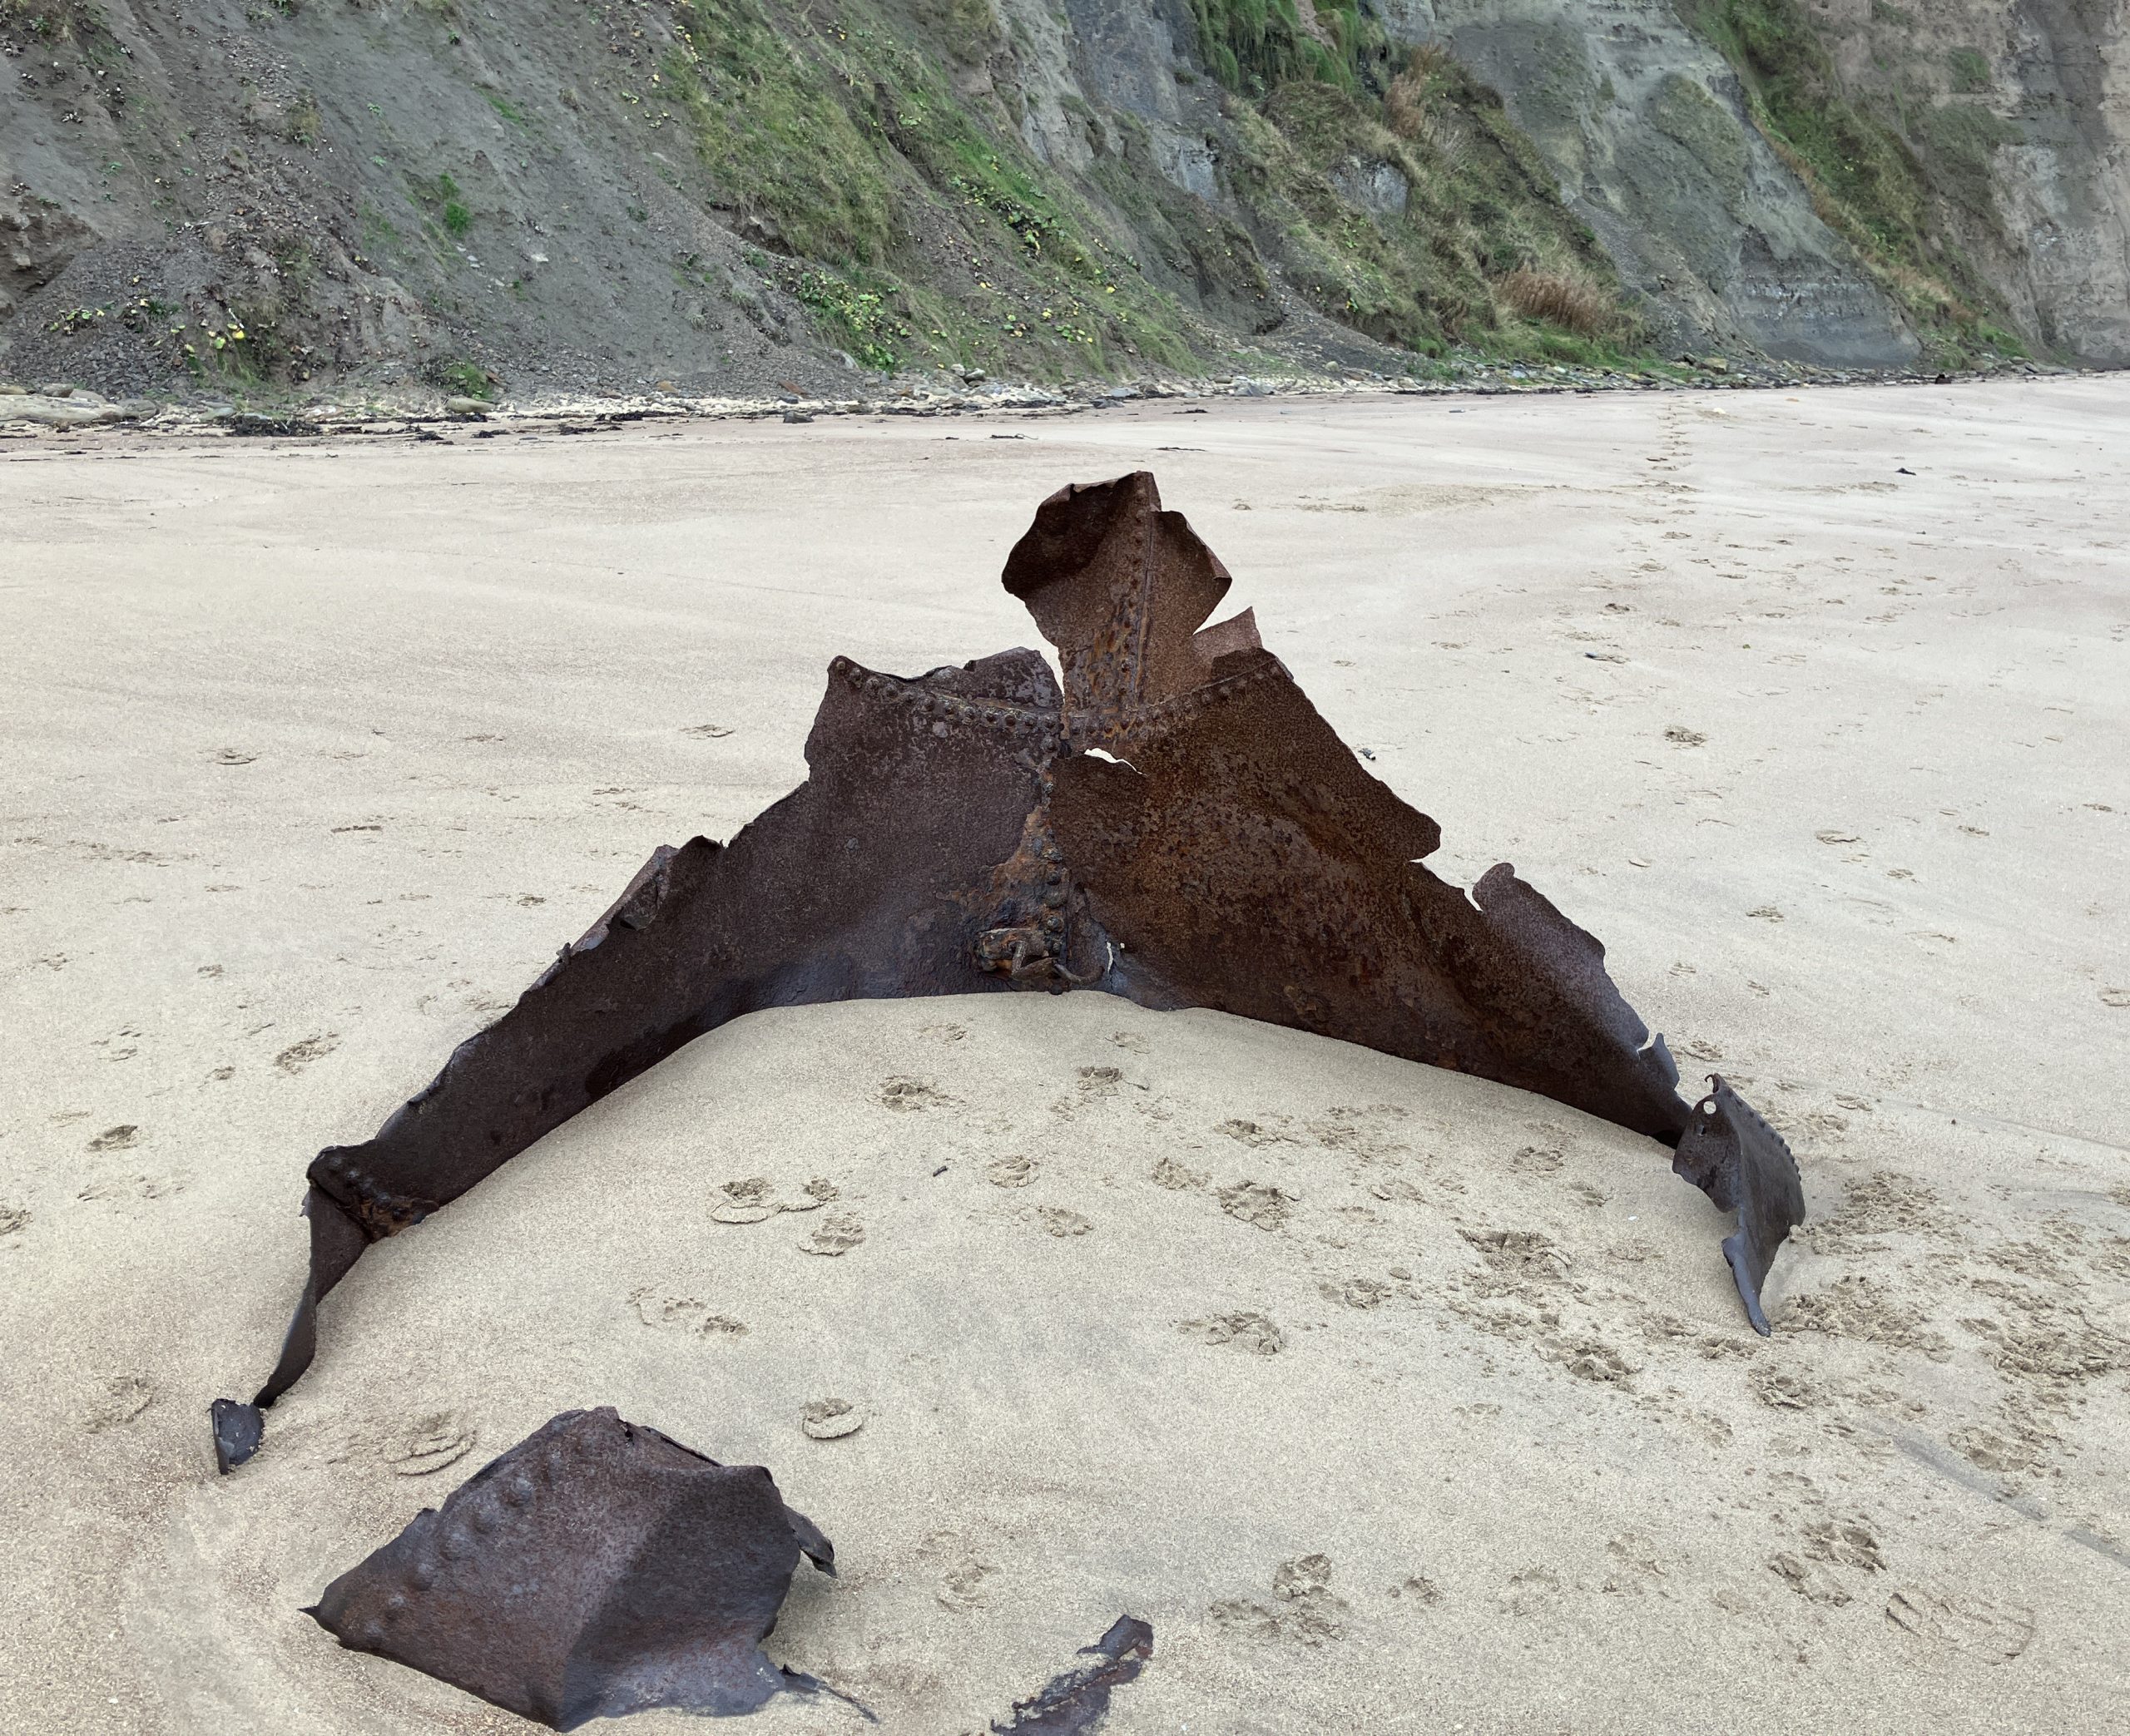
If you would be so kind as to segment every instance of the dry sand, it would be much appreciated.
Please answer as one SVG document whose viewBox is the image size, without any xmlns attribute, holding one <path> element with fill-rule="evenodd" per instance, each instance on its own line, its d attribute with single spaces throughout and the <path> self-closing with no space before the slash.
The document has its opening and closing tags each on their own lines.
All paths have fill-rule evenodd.
<svg viewBox="0 0 2130 1736">
<path fill-rule="evenodd" d="M 1097 420 L 723 427 L 377 448 L 44 439 L 0 453 L 0 712 L 8 745 L 0 896 L 1 1725 L 19 1731 L 503 1732 L 519 1721 L 329 1638 L 297 1611 L 327 1581 L 554 1411 L 605 1402 L 726 1461 L 760 1461 L 840 1545 L 840 1582 L 802 1570 L 771 1649 L 913 1732 L 981 1731 L 1127 1610 L 1154 1623 L 1157 1658 L 1116 1699 L 1110 1731 L 2123 1730 L 2130 1699 L 2130 388 L 2091 379 L 1991 387 L 1144 408 Z M 909 672 L 1033 640 L 996 572 L 1043 493 L 1144 463 L 1227 561 L 1272 647 L 1376 773 L 1444 824 L 1443 871 L 1466 878 L 1502 857 L 1607 942 L 1617 980 L 1692 1069 L 1720 1063 L 1796 1141 L 1815 1219 L 1776 1269 L 1771 1342 L 1746 1330 L 1716 1247 L 1722 1224 L 1649 1143 L 1538 1099 L 1287 1031 L 1074 994 L 856 1006 L 756 1016 L 701 1041 L 364 1264 L 326 1308 L 321 1358 L 239 1475 L 215 1477 L 203 1407 L 256 1383 L 300 1277 L 301 1167 L 319 1145 L 360 1137 L 592 918 L 654 843 L 730 831 L 790 785 L 830 654 Z M 847 1706 L 783 1697 L 756 1718 L 762 1733 L 862 1729 Z M 722 1224 L 723 1184 L 756 1179 L 810 1210 Z M 857 1433 L 810 1439 L 802 1407 L 832 1397 L 863 1409 Z"/>
</svg>

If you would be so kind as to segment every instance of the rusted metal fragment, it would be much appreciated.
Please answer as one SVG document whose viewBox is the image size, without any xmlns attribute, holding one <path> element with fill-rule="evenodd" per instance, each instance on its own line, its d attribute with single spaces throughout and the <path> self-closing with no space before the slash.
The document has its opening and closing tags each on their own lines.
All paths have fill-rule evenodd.
<svg viewBox="0 0 2130 1736">
<path fill-rule="evenodd" d="M 1005 581 L 1058 645 L 1072 711 L 1069 739 L 1112 757 L 1075 754 L 1058 764 L 1051 824 L 1102 925 L 1122 951 L 1116 987 L 1137 1000 L 1210 1007 L 1324 1034 L 1538 1091 L 1647 1134 L 1675 1136 L 1686 1119 L 1672 1061 L 1607 977 L 1601 945 L 1500 864 L 1467 896 L 1419 865 L 1440 843 L 1439 827 L 1371 775 L 1315 710 L 1246 616 L 1200 631 L 1230 577 L 1179 514 L 1162 511 L 1150 476 L 1054 495 L 1008 561 Z"/>
<path fill-rule="evenodd" d="M 1089 1660 L 1053 1679 L 1038 1694 L 1013 1704 L 1010 1723 L 993 1722 L 991 1728 L 997 1736 L 1086 1736 L 1097 1729 L 1107 1713 L 1113 1689 L 1135 1680 L 1153 1654 L 1153 1630 L 1147 1622 L 1129 1615 L 1121 1616 L 1094 1645 L 1082 1648 L 1078 1655 Z"/>
<path fill-rule="evenodd" d="M 264 1421 L 261 1408 L 257 1405 L 220 1397 L 211 1402 L 210 1408 L 218 1470 L 224 1474 L 255 1455 L 263 1435 Z"/>
<path fill-rule="evenodd" d="M 1036 653 L 1018 650 L 910 680 L 881 675 L 838 658 L 806 748 L 810 778 L 722 847 L 701 838 L 656 851 L 613 905 L 498 1021 L 459 1046 L 440 1073 L 364 1145 L 326 1148 L 310 1166 L 312 1267 L 276 1367 L 252 1402 L 270 1407 L 312 1360 L 317 1308 L 369 1241 L 398 1234 L 459 1196 L 551 1130 L 693 1039 L 742 1014 L 770 1006 L 999 990 L 1048 977 L 1067 950 L 1046 938 L 1002 971 L 993 936 L 1043 903 L 1048 861 L 1020 862 L 1047 791 L 1048 765 L 1059 748 L 1057 685 Z M 1100 942 L 1083 932 L 1080 949 L 1100 957 Z"/>
<path fill-rule="evenodd" d="M 1673 1155 L 1674 1171 L 1702 1189 L 1720 1209 L 1737 1212 L 1737 1228 L 1721 1244 L 1752 1326 L 1763 1337 L 1771 1334 L 1761 1301 L 1761 1291 L 1778 1249 L 1791 1228 L 1806 1216 L 1801 1177 L 1786 1141 L 1718 1075 L 1710 1075 L 1711 1092 L 1698 1103 Z"/>
<path fill-rule="evenodd" d="M 721 1715 L 750 1712 L 785 1688 L 815 1689 L 812 1679 L 781 1670 L 762 1653 L 801 1553 L 832 1574 L 833 1551 L 812 1522 L 785 1506 L 767 1469 L 721 1465 L 604 1408 L 563 1413 L 482 1469 L 435 1510 L 424 1509 L 399 1536 L 329 1584 L 310 1614 L 347 1647 L 384 1655 L 556 1729 L 657 1707 Z"/>
<path fill-rule="evenodd" d="M 854 998 L 1090 986 L 1157 1009 L 1201 1006 L 1300 1028 L 1539 1092 L 1675 1146 L 1696 1123 L 1668 1052 L 1611 982 L 1601 945 L 1503 863 L 1465 893 L 1425 868 L 1440 828 L 1368 773 L 1262 644 L 1250 611 L 1206 626 L 1231 579 L 1180 514 L 1163 511 L 1149 473 L 1055 494 L 1008 559 L 1003 581 L 1058 650 L 1063 691 L 1041 655 L 1023 649 L 905 679 L 836 660 L 806 749 L 810 779 L 723 847 L 701 838 L 656 852 L 612 908 L 496 1024 L 462 1045 L 435 1080 L 364 1145 L 326 1149 L 310 1166 L 311 1272 L 278 1364 L 253 1403 L 270 1405 L 314 1355 L 318 1306 L 369 1240 L 398 1233 L 453 1199 L 550 1130 L 695 1037 L 756 1008 Z M 1765 1328 L 1757 1294 L 1776 1247 L 1803 1212 L 1795 1165 L 1782 1143 L 1734 1097 L 1677 1168 L 1741 1219 L 1731 1261 L 1749 1317 Z M 245 1457 L 242 1430 L 220 1456 L 225 1469 Z"/>
</svg>

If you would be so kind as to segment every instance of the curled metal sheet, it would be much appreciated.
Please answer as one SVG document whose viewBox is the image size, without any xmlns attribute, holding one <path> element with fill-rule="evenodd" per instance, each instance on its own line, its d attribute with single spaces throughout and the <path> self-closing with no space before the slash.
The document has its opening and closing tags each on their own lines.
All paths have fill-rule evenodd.
<svg viewBox="0 0 2130 1736">
<path fill-rule="evenodd" d="M 1250 611 L 1206 626 L 1231 578 L 1181 515 L 1164 511 L 1149 472 L 1054 494 L 1008 558 L 1003 579 L 1058 652 L 1063 690 L 1041 655 L 1023 649 L 904 678 L 836 659 L 807 745 L 808 780 L 722 846 L 702 838 L 655 852 L 609 913 L 366 1143 L 324 1150 L 310 1169 L 310 1273 L 276 1366 L 252 1405 L 270 1405 L 314 1357 L 319 1304 L 370 1242 L 419 1223 L 591 1102 L 726 1021 L 764 1006 L 983 990 L 1098 988 L 1158 1010 L 1196 1006 L 1296 1027 L 1542 1093 L 1679 1149 L 1676 1168 L 1739 1220 L 1725 1250 L 1751 1323 L 1767 1331 L 1758 1295 L 1777 1247 L 1804 1212 L 1796 1167 L 1781 1139 L 1720 1081 L 1706 1128 L 1679 1093 L 1674 1062 L 1607 975 L 1603 947 L 1502 863 L 1466 893 L 1425 868 L 1440 828 L 1368 773 L 1262 643 Z M 215 1440 L 225 1471 L 256 1449 L 258 1417 L 220 1400 Z"/>
<path fill-rule="evenodd" d="M 1153 1655 L 1154 1630 L 1147 1622 L 1127 1615 L 1120 1617 L 1093 1645 L 1082 1648 L 1079 1654 L 1084 1661 L 1054 1678 L 1035 1694 L 1014 1703 L 1009 1723 L 992 1722 L 993 1736 L 1091 1736 L 1106 1719 L 1113 1689 L 1134 1681 Z"/>
<path fill-rule="evenodd" d="M 1698 1103 L 1673 1155 L 1674 1171 L 1703 1190 L 1720 1209 L 1737 1213 L 1737 1228 L 1721 1244 L 1751 1323 L 1765 1337 L 1771 1330 L 1761 1305 L 1761 1291 L 1781 1244 L 1806 1214 L 1801 1180 L 1794 1162 L 1775 1160 L 1771 1154 L 1789 1155 L 1779 1135 L 1719 1075 L 1710 1075 L 1711 1092 Z"/>
<path fill-rule="evenodd" d="M 603 1408 L 562 1413 L 475 1474 L 437 1510 L 424 1509 L 396 1538 L 333 1581 L 308 1613 L 348 1647 L 386 1656 L 555 1729 L 658 1707 L 717 1715 L 750 1712 L 781 1689 L 820 1685 L 780 1669 L 762 1653 L 801 1553 L 833 1573 L 833 1549 L 810 1521 L 785 1506 L 768 1470 L 724 1466 Z"/>
</svg>

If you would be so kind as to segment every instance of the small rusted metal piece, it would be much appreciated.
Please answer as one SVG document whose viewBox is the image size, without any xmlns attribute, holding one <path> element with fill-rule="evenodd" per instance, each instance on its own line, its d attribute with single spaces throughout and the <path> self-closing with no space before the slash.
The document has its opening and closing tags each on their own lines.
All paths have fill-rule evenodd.
<svg viewBox="0 0 2130 1736">
<path fill-rule="evenodd" d="M 390 1542 L 330 1583 L 309 1614 L 350 1649 L 380 1654 L 555 1729 L 658 1707 L 717 1715 L 751 1712 L 781 1689 L 817 1688 L 812 1679 L 780 1670 L 762 1653 L 801 1553 L 832 1574 L 834 1551 L 813 1523 L 785 1505 L 768 1470 L 723 1466 L 604 1408 L 562 1413 L 478 1472 L 435 1510 L 424 1509 Z"/>
<path fill-rule="evenodd" d="M 809 779 L 722 847 L 703 838 L 656 851 L 607 914 L 367 1143 L 324 1150 L 310 1167 L 311 1271 L 277 1365 L 253 1404 L 270 1405 L 315 1354 L 317 1306 L 370 1241 L 419 1223 L 574 1114 L 696 1037 L 755 1008 L 847 999 L 1091 986 L 1155 1009 L 1201 1006 L 1310 1031 L 1538 1092 L 1681 1149 L 1677 1168 L 1741 1220 L 1726 1249 L 1749 1318 L 1766 1332 L 1758 1293 L 1776 1249 L 1804 1211 L 1795 1164 L 1781 1140 L 1721 1084 L 1706 1130 L 1677 1093 L 1675 1064 L 1606 973 L 1602 946 L 1501 863 L 1465 893 L 1425 869 L 1440 828 L 1368 773 L 1261 641 L 1251 611 L 1206 626 L 1231 578 L 1180 514 L 1163 511 L 1150 473 L 1056 493 L 1009 556 L 1003 578 L 1059 653 L 1063 690 L 1038 654 L 1021 649 L 917 677 L 887 676 L 838 657 L 806 748 Z M 247 1457 L 259 1419 L 221 1400 L 216 1432 L 224 1470 Z"/>
<path fill-rule="evenodd" d="M 1120 1617 L 1094 1645 L 1082 1648 L 1078 1656 L 1088 1660 L 1056 1677 L 1036 1694 L 1014 1703 L 1009 1723 L 992 1722 L 993 1736 L 1086 1736 L 1097 1730 L 1107 1714 L 1113 1689 L 1136 1679 L 1153 1654 L 1153 1630 L 1147 1622 L 1127 1615 Z"/>
<path fill-rule="evenodd" d="M 1737 1228 L 1721 1244 L 1753 1328 L 1764 1337 L 1771 1333 L 1761 1303 L 1761 1291 L 1781 1241 L 1806 1214 L 1801 1180 L 1786 1141 L 1718 1075 L 1710 1075 L 1710 1093 L 1697 1104 L 1672 1158 L 1674 1172 L 1701 1188 L 1720 1209 L 1737 1212 Z"/>
</svg>

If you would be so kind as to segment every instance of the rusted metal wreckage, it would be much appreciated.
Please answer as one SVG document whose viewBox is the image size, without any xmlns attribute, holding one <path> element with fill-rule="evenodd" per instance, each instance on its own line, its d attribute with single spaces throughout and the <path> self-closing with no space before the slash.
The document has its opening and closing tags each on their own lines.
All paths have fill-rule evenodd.
<svg viewBox="0 0 2130 1736">
<path fill-rule="evenodd" d="M 557 1729 L 571 1730 L 590 1719 L 664 1707 L 721 1716 L 750 1712 L 785 1688 L 815 1692 L 823 1684 L 773 1664 L 760 1648 L 776 1620 L 800 1554 L 833 1575 L 834 1549 L 814 1523 L 785 1504 L 766 1468 L 726 1466 L 603 1408 L 562 1413 L 475 1474 L 434 1510 L 424 1510 L 399 1536 L 330 1583 L 308 1613 L 349 1649 L 379 1653 Z"/>
<path fill-rule="evenodd" d="M 1164 511 L 1149 472 L 1056 493 L 1009 556 L 1003 579 L 1059 654 L 1063 692 L 1042 656 L 1023 648 L 905 679 L 837 659 L 806 747 L 810 778 L 731 840 L 659 848 L 605 916 L 364 1145 L 325 1149 L 309 1168 L 310 1273 L 276 1366 L 251 1403 L 215 1402 L 216 1449 L 225 1471 L 257 1449 L 261 1415 L 313 1360 L 319 1305 L 372 1242 L 419 1224 L 590 1104 L 706 1031 L 763 1006 L 1014 989 L 1104 991 L 1154 1009 L 1205 1007 L 1315 1032 L 1543 1094 L 1672 1146 L 1674 1169 L 1736 1219 L 1722 1247 L 1752 1326 L 1767 1333 L 1759 1293 L 1777 1249 L 1805 1211 L 1797 1169 L 1784 1141 L 1718 1076 L 1697 1104 L 1681 1098 L 1675 1063 L 1607 976 L 1602 945 L 1501 863 L 1467 893 L 1425 868 L 1440 829 L 1365 770 L 1259 638 L 1251 611 L 1206 626 L 1230 576 L 1180 514 Z"/>
</svg>

